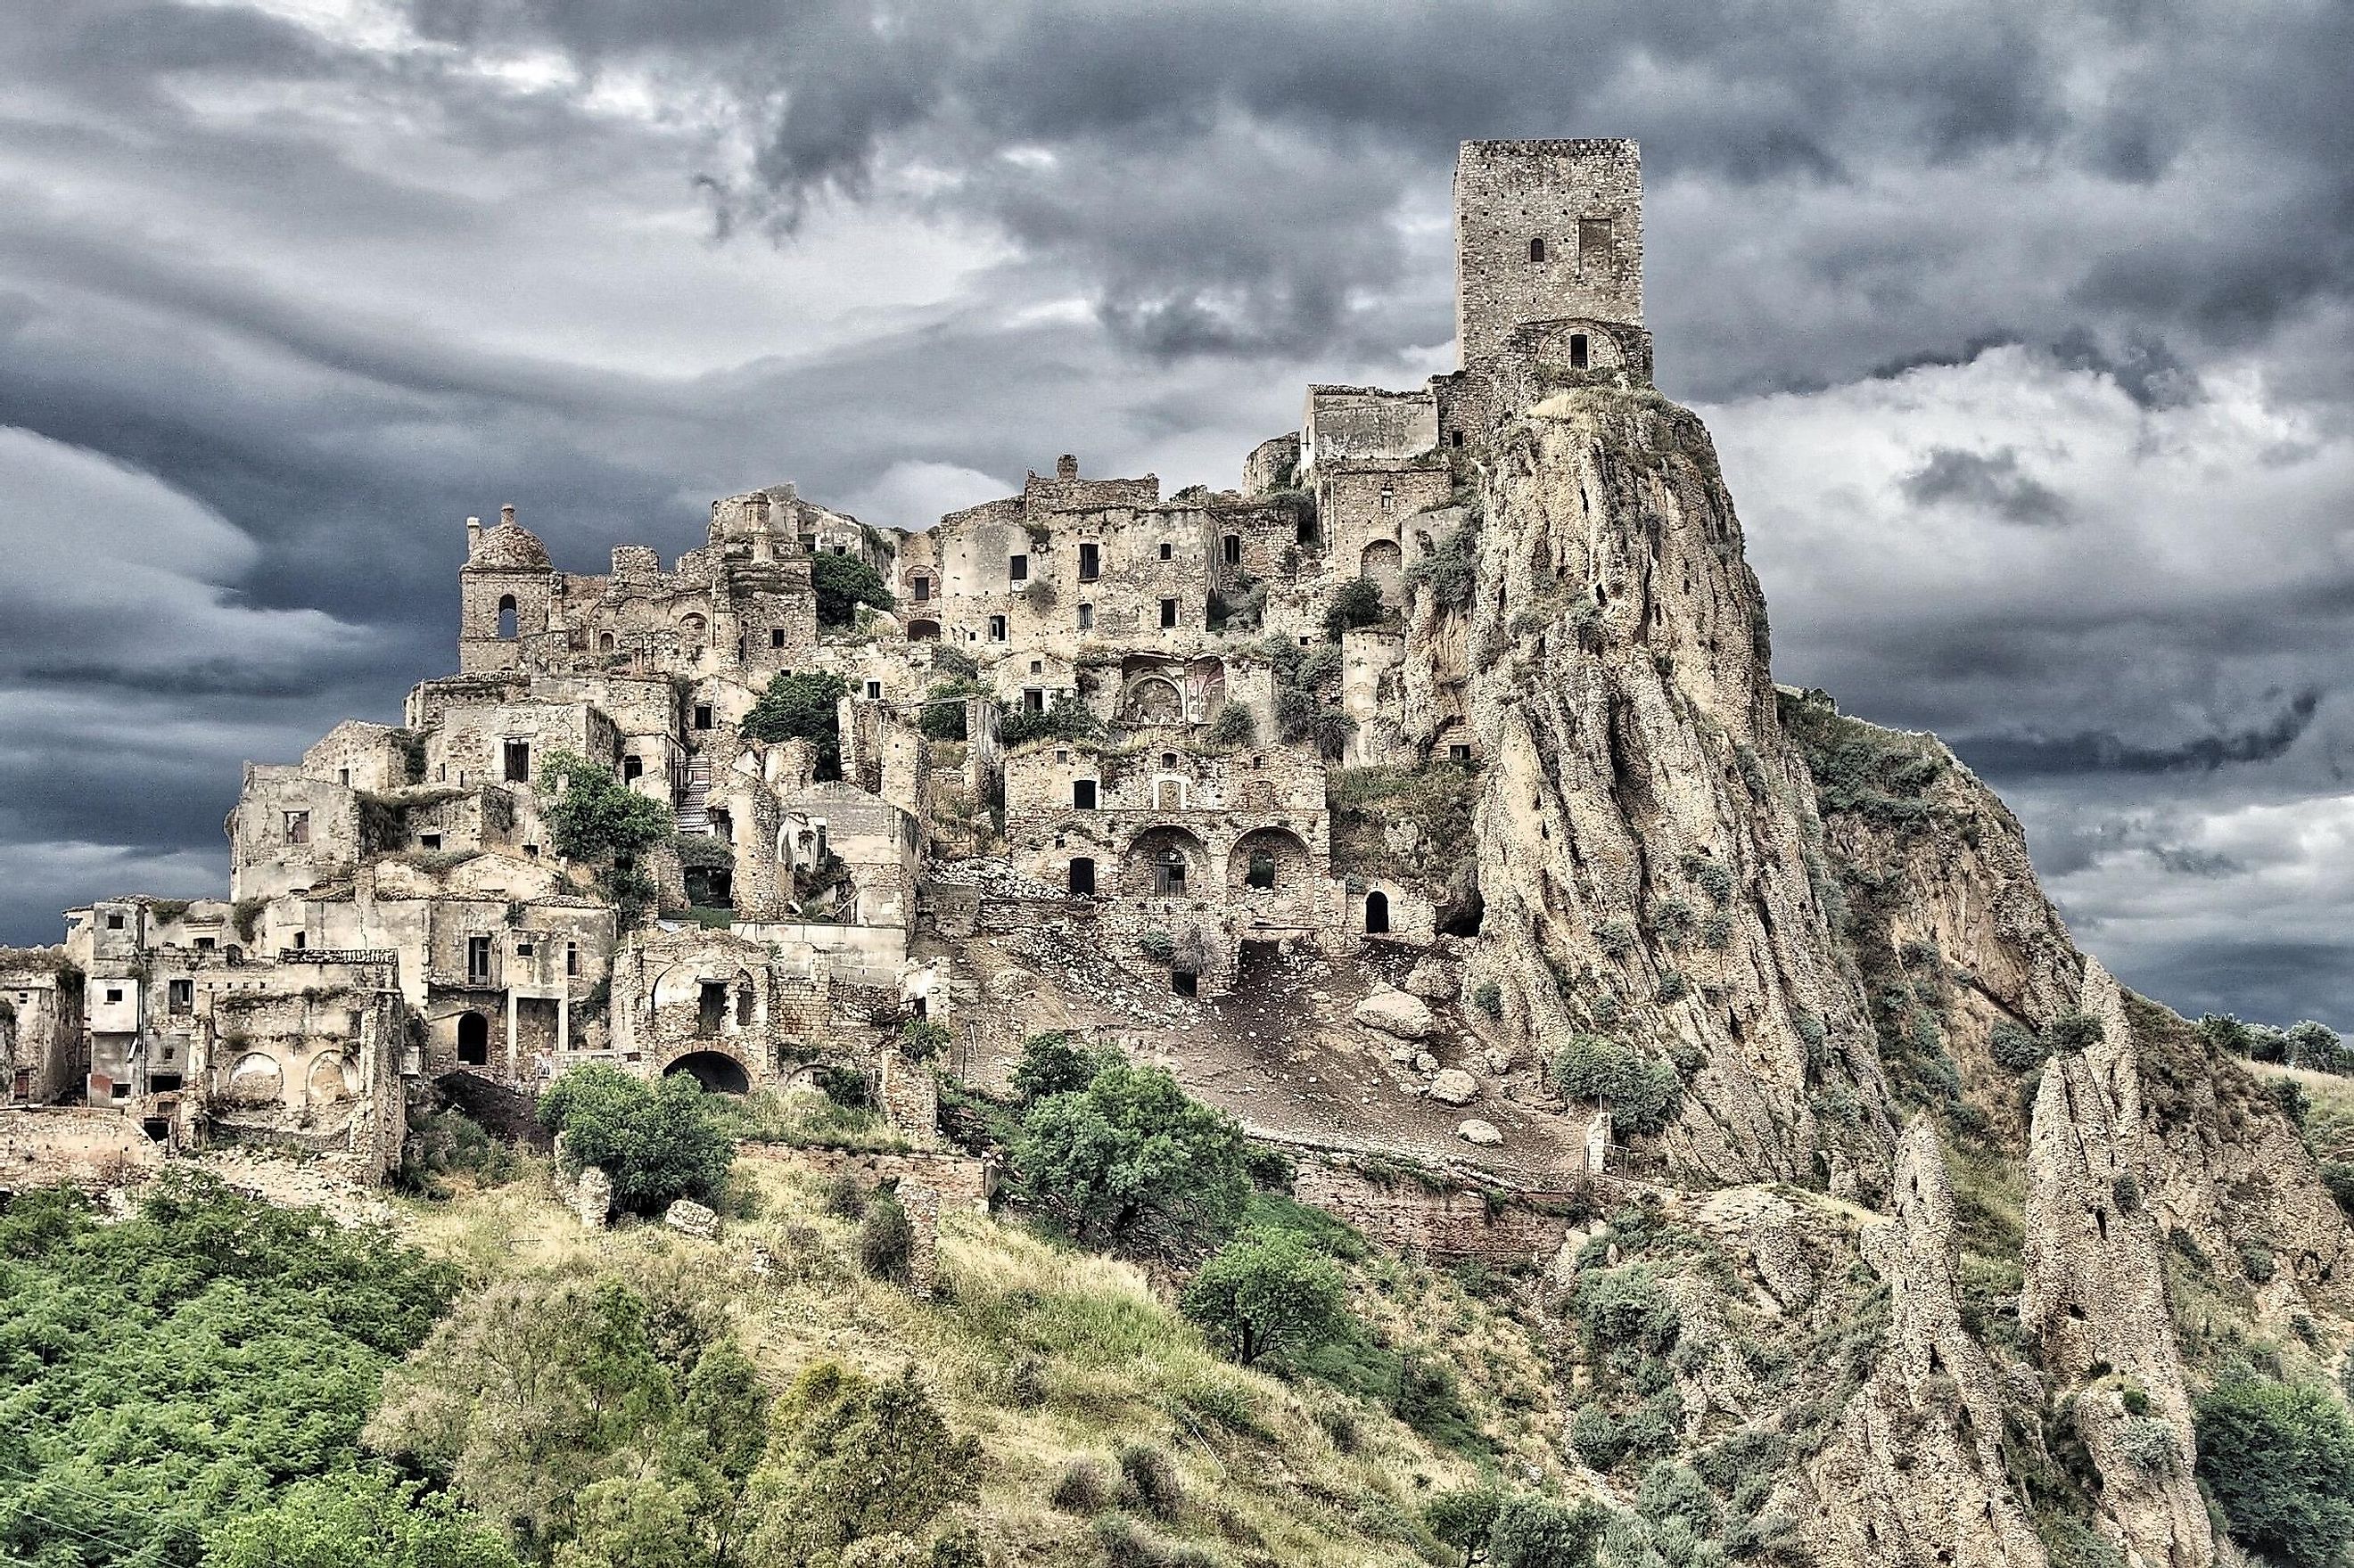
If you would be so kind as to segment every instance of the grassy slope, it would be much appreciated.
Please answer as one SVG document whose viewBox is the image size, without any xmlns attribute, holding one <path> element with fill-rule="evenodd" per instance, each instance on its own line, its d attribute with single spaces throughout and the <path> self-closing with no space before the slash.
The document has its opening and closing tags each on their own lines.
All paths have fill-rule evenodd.
<svg viewBox="0 0 2354 1568">
<path fill-rule="evenodd" d="M 1088 1520 L 1056 1510 L 1045 1500 L 1068 1465 L 1089 1457 L 1112 1478 L 1122 1445 L 1158 1444 L 1175 1458 L 1190 1503 L 1174 1523 L 1155 1526 L 1238 1562 L 1402 1564 L 1424 1561 L 1417 1515 L 1428 1495 L 1497 1465 L 1522 1481 L 1532 1467 L 1557 1470 L 1547 1435 L 1558 1431 L 1540 1350 L 1529 1330 L 1445 1275 L 1374 1253 L 1351 1266 L 1352 1296 L 1373 1343 L 1416 1346 L 1452 1366 L 1473 1419 L 1495 1451 L 1492 1461 L 1436 1448 L 1378 1405 L 1308 1379 L 1287 1383 L 1219 1359 L 1135 1266 L 1052 1244 L 1017 1226 L 964 1213 L 943 1220 L 941 1298 L 927 1305 L 858 1274 L 854 1224 L 825 1213 L 817 1182 L 762 1160 L 737 1165 L 758 1217 L 731 1224 L 720 1243 L 702 1243 L 652 1226 L 584 1235 L 551 1198 L 543 1164 L 506 1185 L 413 1208 L 408 1232 L 427 1250 L 459 1261 L 474 1278 L 652 1252 L 693 1258 L 726 1280 L 744 1341 L 778 1383 L 822 1357 L 884 1374 L 913 1361 L 958 1430 L 978 1435 L 990 1458 L 980 1517 L 984 1541 L 1007 1563 L 1097 1560 Z M 747 1263 L 755 1242 L 776 1261 L 764 1277 Z"/>
</svg>

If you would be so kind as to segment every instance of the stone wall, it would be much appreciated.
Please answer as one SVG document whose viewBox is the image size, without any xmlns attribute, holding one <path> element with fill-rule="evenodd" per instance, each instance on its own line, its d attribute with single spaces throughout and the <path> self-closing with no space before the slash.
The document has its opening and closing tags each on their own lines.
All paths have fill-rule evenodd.
<svg viewBox="0 0 2354 1568">
<path fill-rule="evenodd" d="M 1565 1219 L 1523 1205 L 1573 1193 L 1534 1195 L 1494 1205 L 1480 1192 L 1461 1188 L 1435 1188 L 1405 1175 L 1393 1181 L 1377 1181 L 1349 1167 L 1310 1160 L 1301 1161 L 1292 1190 L 1293 1198 L 1341 1219 L 1380 1245 L 1404 1253 L 1437 1259 L 1473 1258 L 1499 1265 L 1522 1265 L 1542 1260 L 1558 1250 L 1570 1228 Z"/>
<path fill-rule="evenodd" d="M 1524 323 L 1572 316 L 1638 323 L 1642 321 L 1642 195 L 1638 150 L 1631 139 L 1463 143 L 1454 180 L 1458 339 L 1464 365 L 1480 365 L 1503 350 L 1511 329 Z M 1532 241 L 1542 241 L 1542 257 L 1532 255 Z"/>
<path fill-rule="evenodd" d="M 902 1193 L 919 1189 L 938 1193 L 943 1206 L 984 1214 L 996 1187 L 996 1168 L 988 1161 L 965 1155 L 927 1152 L 891 1153 L 749 1143 L 740 1146 L 740 1154 L 823 1175 L 848 1172 L 870 1191 L 885 1181 L 896 1181 Z"/>
</svg>

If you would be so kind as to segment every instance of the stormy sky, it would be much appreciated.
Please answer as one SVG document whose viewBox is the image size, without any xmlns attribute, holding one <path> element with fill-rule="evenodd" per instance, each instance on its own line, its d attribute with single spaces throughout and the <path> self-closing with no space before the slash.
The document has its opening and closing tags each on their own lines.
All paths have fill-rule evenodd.
<svg viewBox="0 0 2354 1568">
<path fill-rule="evenodd" d="M 782 479 L 876 523 L 917 526 L 1075 450 L 1087 469 L 1230 485 L 1250 444 L 1295 422 L 1309 379 L 1411 383 L 1453 363 L 1447 205 L 1454 143 L 1477 136 L 1635 135 L 1644 143 L 1649 305 L 1662 387 L 1709 418 L 1772 604 L 1778 677 L 1830 689 L 1851 713 L 1943 734 L 2014 805 L 2073 928 L 2130 983 L 2186 1009 L 2354 1026 L 2354 9 L 2338 1 L 2062 4 L 1325 4 L 538 0 L 80 0 L 0 6 L 0 941 L 51 941 L 63 906 L 117 891 L 217 892 L 240 760 L 286 760 L 342 715 L 394 720 L 408 684 L 451 667 L 462 517 L 513 501 L 566 567 L 596 570 L 616 540 L 691 548 L 713 497 Z"/>
</svg>

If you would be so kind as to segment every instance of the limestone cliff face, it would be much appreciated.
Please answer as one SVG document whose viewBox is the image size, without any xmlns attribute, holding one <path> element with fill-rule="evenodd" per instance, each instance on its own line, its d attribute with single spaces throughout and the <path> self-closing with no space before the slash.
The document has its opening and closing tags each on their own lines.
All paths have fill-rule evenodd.
<svg viewBox="0 0 2354 1568">
<path fill-rule="evenodd" d="M 2191 1477 L 2190 1402 L 2166 1297 L 2162 1236 L 2145 1197 L 2155 1165 L 2143 1126 L 2140 1066 L 2120 989 L 2097 960 L 2087 960 L 2079 1008 L 2102 1023 L 2102 1038 L 2080 1054 L 2056 1055 L 2044 1070 L 2030 1131 L 2021 1326 L 2040 1344 L 2042 1359 L 2101 1477 L 2101 1523 L 2131 1561 L 2158 1568 L 2204 1568 L 2216 1555 L 2211 1525 Z"/>
<path fill-rule="evenodd" d="M 2008 1400 L 1991 1361 L 1963 1323 L 1955 1276 L 1954 1194 L 1934 1123 L 1926 1117 L 1914 1119 L 1902 1139 L 1894 1169 L 1894 1216 L 1863 1231 L 1861 1250 L 1890 1289 L 1891 1327 L 1869 1381 L 1848 1403 L 1833 1437 L 1805 1468 L 1815 1503 L 1804 1524 L 1808 1544 L 1822 1568 L 1882 1568 L 1885 1565 L 1952 1564 L 1959 1568 L 2042 1568 L 2048 1559 L 2007 1473 L 2000 1447 Z"/>
<path fill-rule="evenodd" d="M 1588 1029 L 1641 1044 L 1678 1063 L 1687 1091 L 1663 1146 L 1675 1165 L 1699 1180 L 1817 1179 L 1872 1197 L 1884 1192 L 1893 1131 L 1859 989 L 1841 965 L 1821 889 L 1812 781 L 1777 722 L 1762 599 L 1706 432 L 1692 414 L 1651 395 L 1581 390 L 1543 403 L 1506 434 L 1483 481 L 1476 599 L 1468 610 L 1468 712 L 1491 748 L 1476 820 L 1479 885 L 1487 911 L 1473 976 L 1500 980 L 1515 1024 L 1543 1042 Z M 1815 1097 L 1834 1088 L 1846 1126 L 1819 1137 Z M 1443 650 L 1445 635 L 1425 625 L 1416 645 Z"/>
</svg>

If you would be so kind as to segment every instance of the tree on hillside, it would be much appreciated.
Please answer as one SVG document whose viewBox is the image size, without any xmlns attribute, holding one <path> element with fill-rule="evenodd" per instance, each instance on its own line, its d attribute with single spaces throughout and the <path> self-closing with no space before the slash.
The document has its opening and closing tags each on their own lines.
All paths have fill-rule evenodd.
<svg viewBox="0 0 2354 1568">
<path fill-rule="evenodd" d="M 1025 1107 L 1047 1096 L 1085 1089 L 1098 1071 L 1117 1059 L 1084 1044 L 1066 1030 L 1032 1035 L 1025 1041 L 1023 1054 L 1013 1070 L 1011 1082 L 1016 1098 Z"/>
<path fill-rule="evenodd" d="M 656 897 L 656 888 L 639 863 L 643 851 L 672 837 L 676 828 L 669 807 L 626 786 L 611 768 L 561 749 L 544 758 L 539 771 L 541 813 L 553 833 L 557 854 L 599 869 L 599 882 L 621 912 L 624 923 L 631 923 Z"/>
<path fill-rule="evenodd" d="M 2227 1379 L 2195 1400 L 2197 1472 L 2225 1514 L 2234 1541 L 2276 1558 L 2290 1568 L 2339 1568 L 2354 1533 L 2354 1425 L 2344 1405 L 2317 1387 L 2244 1375 Z"/>
<path fill-rule="evenodd" d="M 1238 1363 L 1248 1367 L 1270 1351 L 1297 1357 L 1334 1338 L 1346 1322 L 1345 1287 L 1339 1266 L 1311 1250 L 1295 1234 L 1278 1233 L 1247 1237 L 1229 1245 L 1206 1261 L 1182 1294 L 1183 1314 L 1226 1341 Z"/>
<path fill-rule="evenodd" d="M 1469 1568 L 1489 1553 L 1491 1534 L 1502 1507 L 1502 1496 L 1492 1485 L 1478 1484 L 1437 1493 L 1424 1507 L 1424 1523 L 1441 1542 L 1461 1553 L 1462 1568 Z"/>
<path fill-rule="evenodd" d="M 1188 1098 L 1165 1070 L 1120 1065 L 1103 1067 L 1083 1089 L 1048 1095 L 1029 1107 L 1013 1151 L 1017 1182 L 1026 1200 L 1064 1224 L 1077 1240 L 1117 1245 L 1132 1242 L 1149 1234 L 1183 1245 L 1232 1228 L 1249 1192 L 1242 1128 L 1232 1117 Z"/>
<path fill-rule="evenodd" d="M 821 627 L 842 628 L 854 624 L 858 606 L 864 604 L 881 610 L 891 610 L 896 602 L 877 571 L 862 558 L 826 552 L 811 556 L 811 582 Z"/>
<path fill-rule="evenodd" d="M 543 1126 L 565 1138 L 566 1174 L 576 1177 L 583 1166 L 599 1165 L 611 1178 L 618 1204 L 642 1213 L 654 1213 L 680 1197 L 706 1198 L 721 1184 L 734 1158 L 734 1141 L 700 1086 L 684 1073 L 667 1075 L 653 1085 L 605 1063 L 575 1067 L 555 1081 L 540 1100 L 537 1115 Z"/>
<path fill-rule="evenodd" d="M 1606 1511 L 1589 1499 L 1572 1506 L 1535 1494 L 1520 1494 L 1502 1500 L 1490 1534 L 1490 1553 L 1493 1568 L 1592 1568 L 1606 1523 Z"/>
<path fill-rule="evenodd" d="M 516 1568 L 517 1560 L 496 1531 L 461 1511 L 451 1497 L 424 1495 L 421 1486 L 374 1471 L 345 1471 L 297 1482 L 272 1506 L 256 1513 L 232 1517 L 207 1533 L 204 1568 Z"/>
<path fill-rule="evenodd" d="M 828 1361 L 805 1369 L 779 1404 L 777 1424 L 784 1439 L 779 1463 L 762 1470 L 755 1490 L 762 1520 L 756 1538 L 755 1560 L 781 1563 L 829 1562 L 852 1542 L 872 1537 L 914 1537 L 949 1508 L 977 1500 L 981 1454 L 976 1438 L 953 1435 L 910 1366 L 879 1384 Z"/>
</svg>

